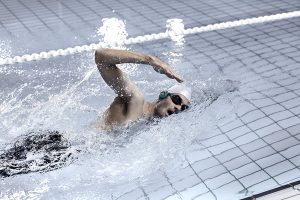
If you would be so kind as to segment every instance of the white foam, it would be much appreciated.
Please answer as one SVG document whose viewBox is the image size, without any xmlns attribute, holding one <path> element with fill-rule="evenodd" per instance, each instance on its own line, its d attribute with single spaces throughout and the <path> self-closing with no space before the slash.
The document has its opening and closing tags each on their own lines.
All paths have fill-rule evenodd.
<svg viewBox="0 0 300 200">
<path fill-rule="evenodd" d="M 103 42 L 107 47 L 114 48 L 124 48 L 123 42 L 127 39 L 128 34 L 126 30 L 125 21 L 115 18 L 103 18 L 102 20 L 102 24 L 103 24 L 97 31 L 98 36 L 100 36 L 100 42 Z"/>
<path fill-rule="evenodd" d="M 166 29 L 167 27 L 166 33 L 168 34 L 172 41 L 173 41 L 168 49 L 169 50 L 162 53 L 167 56 L 169 64 L 174 65 L 180 62 L 183 55 L 182 53 L 184 49 L 184 47 L 185 41 L 183 31 L 184 33 L 184 24 L 182 19 L 176 18 L 171 18 L 173 19 L 168 19 L 166 22 Z"/>
<path fill-rule="evenodd" d="M 167 30 L 166 31 L 169 35 L 171 39 L 172 40 L 176 43 L 175 44 L 180 46 L 181 45 L 185 42 L 184 37 L 184 29 L 185 31 L 183 20 L 178 18 L 167 19 L 166 26 Z"/>
</svg>

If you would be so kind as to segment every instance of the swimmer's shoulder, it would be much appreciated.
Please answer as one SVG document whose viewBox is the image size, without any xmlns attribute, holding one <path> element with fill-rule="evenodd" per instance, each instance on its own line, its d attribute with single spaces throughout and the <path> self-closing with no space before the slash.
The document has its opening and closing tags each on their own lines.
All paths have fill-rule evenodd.
<svg viewBox="0 0 300 200">
<path fill-rule="evenodd" d="M 132 122 L 137 120 L 143 116 L 143 112 L 144 98 L 138 98 L 134 97 L 129 100 L 121 98 L 122 97 L 116 97 L 113 102 L 102 115 L 100 122 L 97 123 L 97 128 L 105 129 L 112 129 L 116 127 L 121 126 L 127 125 Z"/>
</svg>

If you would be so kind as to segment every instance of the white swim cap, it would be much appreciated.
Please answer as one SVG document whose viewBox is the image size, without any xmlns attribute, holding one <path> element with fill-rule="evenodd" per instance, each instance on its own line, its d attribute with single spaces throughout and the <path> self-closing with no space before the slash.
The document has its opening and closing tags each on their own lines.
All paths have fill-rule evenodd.
<svg viewBox="0 0 300 200">
<path fill-rule="evenodd" d="M 171 93 L 178 93 L 185 96 L 190 102 L 191 98 L 191 92 L 192 92 L 191 88 L 187 86 L 184 84 L 177 84 L 168 89 L 168 92 Z"/>
</svg>

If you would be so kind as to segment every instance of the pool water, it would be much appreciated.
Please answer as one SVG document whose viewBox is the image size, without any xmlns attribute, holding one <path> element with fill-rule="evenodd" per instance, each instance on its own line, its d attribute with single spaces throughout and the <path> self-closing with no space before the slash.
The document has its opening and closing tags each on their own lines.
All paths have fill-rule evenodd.
<svg viewBox="0 0 300 200">
<path fill-rule="evenodd" d="M 7 84 L 1 90 L 2 111 L 0 116 L 1 122 L 1 146 L 4 151 L 31 131 L 41 135 L 50 130 L 60 131 L 70 143 L 73 157 L 71 162 L 59 169 L 53 170 L 43 170 L 41 166 L 31 166 L 33 172 L 6 178 L 1 181 L 2 198 L 23 198 L 27 197 L 44 198 L 79 198 L 87 195 L 89 190 L 96 196 L 109 198 L 114 187 L 130 181 L 145 177 L 154 172 L 162 169 L 175 160 L 178 166 L 182 164 L 185 150 L 199 135 L 208 134 L 213 130 L 218 121 L 230 114 L 234 108 L 232 103 L 239 87 L 239 82 L 227 78 L 217 71 L 211 71 L 207 74 L 202 74 L 202 80 L 197 76 L 183 74 L 193 91 L 192 104 L 191 108 L 185 112 L 162 119 L 154 119 L 149 121 L 141 120 L 126 127 L 122 127 L 113 131 L 104 131 L 95 127 L 101 116 L 115 96 L 112 91 L 102 80 L 95 66 L 92 53 L 88 53 L 32 63 L 15 65 L 2 69 L 2 73 L 6 80 L 1 81 L 6 84 L 7 80 L 13 80 L 13 84 Z M 126 64 L 123 68 L 142 90 L 149 101 L 158 98 L 158 91 L 165 89 L 175 84 L 175 80 L 170 80 L 156 73 L 148 66 Z M 172 44 L 173 48 L 177 52 L 173 57 L 165 51 L 162 57 L 169 59 L 178 69 L 182 55 L 178 51 L 182 46 Z M 34 154 L 45 154 L 45 150 L 40 150 Z M 43 173 L 34 172 L 40 167 Z M 32 152 L 28 152 L 26 156 L 30 158 Z M 78 191 L 71 195 L 70 191 Z M 63 160 L 59 162 L 67 162 Z"/>
<path fill-rule="evenodd" d="M 116 42 L 124 40 L 128 35 L 125 29 L 126 22 L 118 18 L 107 18 L 94 30 L 96 39 L 110 47 L 146 52 L 157 56 L 172 65 L 177 72 L 182 75 L 188 85 L 192 87 L 192 107 L 185 112 L 162 119 L 142 120 L 109 132 L 97 128 L 97 124 L 106 108 L 112 101 L 115 95 L 102 79 L 94 63 L 94 52 L 89 52 L 22 64 L 0 66 L 0 154 L 4 155 L 30 134 L 47 136 L 48 131 L 59 131 L 67 142 L 66 151 L 60 151 L 62 157 L 71 154 L 70 159 L 56 161 L 58 167 L 48 170 L 36 164 L 47 152 L 47 148 L 29 150 L 25 160 L 33 164 L 28 166 L 26 173 L 10 176 L 0 180 L 0 199 L 194 199 L 236 199 L 251 195 L 299 179 L 299 148 L 299 37 L 297 33 L 299 22 L 298 18 L 264 24 L 234 28 L 186 36 L 180 34 L 168 39 L 124 46 Z M 150 66 L 128 64 L 120 66 L 141 89 L 148 101 L 158 98 L 159 91 L 166 89 L 175 84 L 175 81 L 155 72 Z M 13 56 L 15 52 L 28 53 L 13 42 L 3 38 L 0 43 L 0 57 Z M 183 21 L 177 18 L 168 20 L 169 25 L 168 30 L 182 30 Z M 7 160 L 1 159 L 0 168 L 8 164 Z M 37 49 L 44 45 L 37 44 Z M 32 45 L 38 43 L 32 40 Z"/>
</svg>

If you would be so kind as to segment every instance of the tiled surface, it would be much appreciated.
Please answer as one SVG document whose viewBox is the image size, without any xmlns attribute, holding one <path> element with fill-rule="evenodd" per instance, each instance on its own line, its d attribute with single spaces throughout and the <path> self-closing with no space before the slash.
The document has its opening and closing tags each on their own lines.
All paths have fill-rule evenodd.
<svg viewBox="0 0 300 200">
<path fill-rule="evenodd" d="M 48 0 L 34 0 L 26 2 L 19 0 L 2 0 L 0 3 L 0 34 L 2 40 L 9 40 L 15 55 L 19 55 L 23 54 L 55 49 L 95 42 L 100 38 L 96 37 L 96 30 L 101 24 L 101 19 L 106 18 L 115 17 L 126 21 L 129 36 L 143 35 L 148 33 L 165 31 L 166 20 L 170 18 L 182 18 L 186 27 L 191 27 L 232 20 L 298 10 L 300 9 L 298 0 L 281 1 L 277 0 L 253 1 L 222 0 L 204 1 L 190 0 L 186 1 L 170 0 L 166 2 L 161 0 L 151 1 L 141 0 L 143 1 L 132 0 L 126 3 L 118 0 L 109 1 L 93 0 L 89 0 L 85 1 L 81 0 L 74 1 L 70 0 L 65 1 L 59 0 L 52 1 Z M 22 38 L 31 38 L 29 43 Z"/>
<path fill-rule="evenodd" d="M 296 18 L 271 23 L 247 26 L 231 29 L 186 36 L 182 62 L 191 64 L 193 68 L 188 70 L 182 69 L 187 80 L 195 80 L 204 71 L 211 68 L 233 79 L 241 82 L 238 98 L 240 102 L 236 109 L 236 118 L 224 124 L 218 125 L 214 133 L 209 136 L 199 136 L 198 142 L 192 144 L 186 155 L 186 167 L 162 171 L 150 175 L 156 179 L 155 184 L 144 183 L 134 188 L 122 188 L 117 192 L 111 194 L 112 199 L 233 199 L 245 197 L 300 179 L 300 114 L 300 18 Z M 298 0 L 284 1 L 236 1 L 232 0 L 212 1 L 153 1 L 132 1 L 128 4 L 121 1 L 80 0 L 74 1 L 14 1 L 2 0 L 0 8 L 0 34 L 2 39 L 11 41 L 13 54 L 20 54 L 84 44 L 97 41 L 94 36 L 96 28 L 100 26 L 100 19 L 106 17 L 117 17 L 126 21 L 129 36 L 143 35 L 148 33 L 165 31 L 165 19 L 176 17 L 183 19 L 186 27 L 199 26 L 217 22 L 278 13 L 296 10 L 300 10 L 300 4 Z M 171 45 L 169 39 L 158 42 L 152 42 L 134 45 L 130 48 L 160 55 Z M 22 40 L 25 36 L 26 41 Z"/>
</svg>

